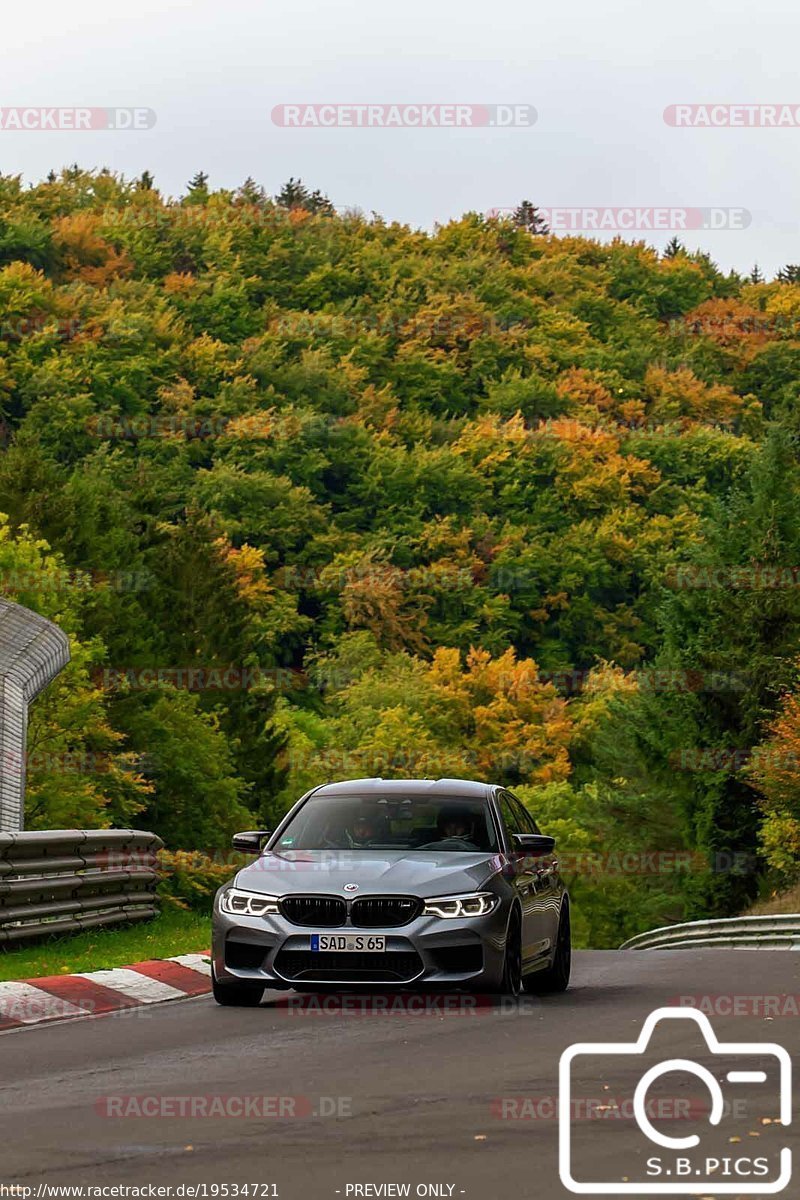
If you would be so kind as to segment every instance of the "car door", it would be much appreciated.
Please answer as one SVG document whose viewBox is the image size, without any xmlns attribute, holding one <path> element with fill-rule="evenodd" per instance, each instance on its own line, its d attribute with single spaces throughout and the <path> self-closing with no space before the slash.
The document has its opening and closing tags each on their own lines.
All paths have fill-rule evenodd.
<svg viewBox="0 0 800 1200">
<path fill-rule="evenodd" d="M 561 893 L 562 889 L 558 873 L 558 857 L 554 852 L 545 855 L 537 856 L 531 864 L 536 901 L 537 915 L 550 949 L 554 944 L 557 933 L 560 914 Z M 516 796 L 508 792 L 512 808 L 516 811 L 524 832 L 540 834 L 540 830 L 532 815 Z"/>
<path fill-rule="evenodd" d="M 529 965 L 548 951 L 550 946 L 550 931 L 545 912 L 538 896 L 539 886 L 537 871 L 541 864 L 540 860 L 532 858 L 515 845 L 513 834 L 530 832 L 521 814 L 519 802 L 508 791 L 502 790 L 497 795 L 497 803 L 505 833 L 508 850 L 514 864 L 513 885 L 519 898 L 522 912 L 522 954 L 524 967 Z"/>
</svg>

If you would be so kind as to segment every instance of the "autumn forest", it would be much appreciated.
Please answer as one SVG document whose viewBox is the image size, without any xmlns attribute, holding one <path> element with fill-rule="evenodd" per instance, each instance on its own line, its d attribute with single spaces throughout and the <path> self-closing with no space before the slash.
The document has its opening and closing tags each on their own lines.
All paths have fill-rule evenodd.
<svg viewBox="0 0 800 1200">
<path fill-rule="evenodd" d="M 57 621 L 72 637 L 72 662 L 30 712 L 27 821 L 31 829 L 120 825 L 156 830 L 171 848 L 224 854 L 232 831 L 269 824 L 314 783 L 363 775 L 476 777 L 510 785 L 557 842 L 573 895 L 576 943 L 602 947 L 666 921 L 728 915 L 794 882 L 800 872 L 800 267 L 742 278 L 673 240 L 666 246 L 548 235 L 525 207 L 502 219 L 470 213 L 429 233 L 332 205 L 294 179 L 273 197 L 251 179 L 235 191 L 214 190 L 200 172 L 177 201 L 162 196 L 149 174 L 135 180 L 71 167 L 36 185 L 0 175 L 0 586 L 4 595 Z"/>
</svg>

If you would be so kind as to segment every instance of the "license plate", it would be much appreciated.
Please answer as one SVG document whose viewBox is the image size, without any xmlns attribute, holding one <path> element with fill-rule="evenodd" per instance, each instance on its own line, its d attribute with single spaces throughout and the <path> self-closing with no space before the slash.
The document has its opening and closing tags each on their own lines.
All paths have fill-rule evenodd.
<svg viewBox="0 0 800 1200">
<path fill-rule="evenodd" d="M 320 935 L 311 935 L 311 952 L 329 951 L 344 952 L 386 952 L 386 940 L 385 935 L 374 935 L 334 934 Z"/>
</svg>

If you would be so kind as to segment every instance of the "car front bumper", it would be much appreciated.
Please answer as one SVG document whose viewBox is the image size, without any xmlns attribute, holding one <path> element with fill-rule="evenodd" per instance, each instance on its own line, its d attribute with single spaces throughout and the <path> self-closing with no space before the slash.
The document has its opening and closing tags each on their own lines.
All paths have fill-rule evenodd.
<svg viewBox="0 0 800 1200">
<path fill-rule="evenodd" d="M 502 978 L 509 907 L 501 902 L 493 912 L 482 917 L 446 918 L 423 914 L 405 925 L 383 928 L 366 928 L 347 925 L 334 928 L 308 928 L 295 925 L 281 915 L 252 917 L 225 913 L 215 906 L 212 948 L 215 976 L 219 982 L 251 983 L 256 986 L 280 988 L 313 986 L 444 987 L 497 988 Z M 379 935 L 387 937 L 385 953 L 311 952 L 311 937 L 313 933 Z"/>
</svg>

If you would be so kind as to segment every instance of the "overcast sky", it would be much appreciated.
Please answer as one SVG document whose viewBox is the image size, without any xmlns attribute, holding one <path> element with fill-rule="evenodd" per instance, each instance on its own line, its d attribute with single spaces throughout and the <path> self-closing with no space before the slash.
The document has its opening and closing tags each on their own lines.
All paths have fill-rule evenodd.
<svg viewBox="0 0 800 1200">
<path fill-rule="evenodd" d="M 682 236 L 687 245 L 707 249 L 722 266 L 748 270 L 757 261 L 768 275 L 787 262 L 800 262 L 800 81 L 796 72 L 800 13 L 795 0 L 742 1 L 675 0 L 667 7 L 636 1 L 571 0 L 542 6 L 526 0 L 407 0 L 402 4 L 297 0 L 143 0 L 116 7 L 107 0 L 41 0 L 4 6 L 1 106 L 132 106 L 156 110 L 156 126 L 135 132 L 0 129 L 0 170 L 34 180 L 71 161 L 136 174 L 150 168 L 163 193 L 177 195 L 198 168 L 209 172 L 211 186 L 234 187 L 250 174 L 271 193 L 292 174 L 324 190 L 338 206 L 354 206 L 426 228 L 465 212 L 512 206 L 524 197 L 545 208 L 614 207 L 747 210 L 748 226 L 715 232 L 695 228 Z M 391 128 L 288 128 L 273 123 L 276 104 L 532 104 L 539 115 L 533 127 Z M 664 109 L 677 104 L 786 104 L 798 113 L 795 127 L 677 128 L 665 123 Z M 645 238 L 662 248 L 671 233 L 656 231 Z"/>
</svg>

